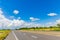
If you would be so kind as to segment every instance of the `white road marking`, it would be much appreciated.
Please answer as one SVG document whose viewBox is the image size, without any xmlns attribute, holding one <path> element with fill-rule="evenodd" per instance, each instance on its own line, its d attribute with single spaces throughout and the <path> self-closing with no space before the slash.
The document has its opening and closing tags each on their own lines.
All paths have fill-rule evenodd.
<svg viewBox="0 0 60 40">
<path fill-rule="evenodd" d="M 34 38 L 39 38 L 36 36 L 31 36 Z"/>
<path fill-rule="evenodd" d="M 13 30 L 12 33 L 16 39 L 17 40 L 19 40 L 15 33 L 14 32 Z"/>
</svg>

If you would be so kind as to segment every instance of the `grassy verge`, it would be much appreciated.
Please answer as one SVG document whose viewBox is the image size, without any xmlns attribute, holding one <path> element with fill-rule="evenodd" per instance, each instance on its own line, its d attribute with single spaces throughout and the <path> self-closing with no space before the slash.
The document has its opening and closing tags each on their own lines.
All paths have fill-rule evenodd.
<svg viewBox="0 0 60 40">
<path fill-rule="evenodd" d="M 60 28 L 58 27 L 48 28 L 50 27 L 44 27 L 40 28 L 22 28 L 19 30 L 25 30 L 36 31 L 60 31 Z"/>
<path fill-rule="evenodd" d="M 10 30 L 0 30 L 0 40 L 4 40 L 10 32 Z"/>
<path fill-rule="evenodd" d="M 27 30 L 38 31 L 60 31 L 60 24 L 58 24 L 54 26 L 45 27 L 47 26 L 41 27 L 36 26 L 38 27 L 29 27 L 31 28 L 25 27 L 18 29 L 21 30 Z"/>
</svg>

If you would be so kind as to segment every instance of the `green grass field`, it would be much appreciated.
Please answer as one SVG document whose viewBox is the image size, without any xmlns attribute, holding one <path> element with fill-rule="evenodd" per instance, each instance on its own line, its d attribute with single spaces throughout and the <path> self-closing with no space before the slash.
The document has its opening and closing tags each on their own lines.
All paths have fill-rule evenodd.
<svg viewBox="0 0 60 40">
<path fill-rule="evenodd" d="M 36 31 L 34 30 L 41 31 L 60 31 L 60 24 L 58 24 L 54 26 L 44 27 L 46 26 L 42 27 L 30 27 L 32 28 L 25 27 L 18 29 L 21 30 L 32 30 Z"/>
<path fill-rule="evenodd" d="M 58 27 L 49 28 L 45 28 L 41 27 L 43 28 L 23 28 L 19 30 L 25 30 L 36 31 L 60 31 L 60 28 Z"/>
<path fill-rule="evenodd" d="M 0 30 L 0 40 L 4 40 L 10 32 L 10 30 Z"/>
</svg>

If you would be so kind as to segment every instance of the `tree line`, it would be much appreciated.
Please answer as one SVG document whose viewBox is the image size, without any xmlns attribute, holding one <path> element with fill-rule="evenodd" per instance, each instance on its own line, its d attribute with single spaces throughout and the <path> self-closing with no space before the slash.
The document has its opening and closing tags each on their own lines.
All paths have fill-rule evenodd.
<svg viewBox="0 0 60 40">
<path fill-rule="evenodd" d="M 49 30 L 47 29 L 55 31 L 60 31 L 60 24 L 55 25 L 57 26 L 53 26 L 45 27 L 27 27 L 19 28 L 19 30 L 32 30 L 30 29 L 35 30 L 41 30 L 39 29 L 44 30 Z"/>
</svg>

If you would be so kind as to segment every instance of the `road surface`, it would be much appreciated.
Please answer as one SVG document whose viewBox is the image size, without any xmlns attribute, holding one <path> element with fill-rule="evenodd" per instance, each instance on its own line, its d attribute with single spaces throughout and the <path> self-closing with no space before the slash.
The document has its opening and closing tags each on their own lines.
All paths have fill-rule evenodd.
<svg viewBox="0 0 60 40">
<path fill-rule="evenodd" d="M 53 36 L 49 35 L 37 34 L 26 32 L 16 31 L 12 31 L 7 37 L 5 40 L 60 40 L 60 37 Z"/>
</svg>

